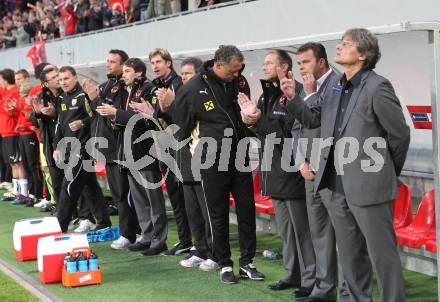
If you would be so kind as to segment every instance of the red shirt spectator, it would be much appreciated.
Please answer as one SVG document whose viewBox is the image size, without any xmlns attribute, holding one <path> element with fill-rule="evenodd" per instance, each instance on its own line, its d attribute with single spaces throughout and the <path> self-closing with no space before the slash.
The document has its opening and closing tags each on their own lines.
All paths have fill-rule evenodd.
<svg viewBox="0 0 440 302">
<path fill-rule="evenodd" d="M 72 35 L 76 33 L 76 27 L 77 17 L 73 9 L 72 5 L 69 5 L 65 7 L 60 7 L 59 10 L 62 16 L 64 23 L 65 27 L 64 32 L 65 30 L 65 35 Z"/>
</svg>

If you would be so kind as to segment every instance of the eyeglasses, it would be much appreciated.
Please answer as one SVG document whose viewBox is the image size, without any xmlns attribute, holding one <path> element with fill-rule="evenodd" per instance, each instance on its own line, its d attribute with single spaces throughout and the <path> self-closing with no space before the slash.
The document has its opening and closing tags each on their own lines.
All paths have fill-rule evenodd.
<svg viewBox="0 0 440 302">
<path fill-rule="evenodd" d="M 353 41 L 341 40 L 338 44 L 342 46 L 343 47 L 349 47 L 357 45 L 358 43 Z"/>
</svg>

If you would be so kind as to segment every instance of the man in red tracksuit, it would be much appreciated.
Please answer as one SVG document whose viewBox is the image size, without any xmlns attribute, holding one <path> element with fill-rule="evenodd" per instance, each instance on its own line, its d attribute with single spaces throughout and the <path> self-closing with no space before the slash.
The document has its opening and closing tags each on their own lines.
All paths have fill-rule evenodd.
<svg viewBox="0 0 440 302">
<path fill-rule="evenodd" d="M 30 115 L 32 111 L 31 99 L 28 96 L 30 88 L 31 88 L 29 84 L 23 84 L 19 87 L 20 97 L 17 104 L 18 118 L 16 129 L 16 131 L 19 135 L 19 148 L 22 159 L 23 166 L 29 181 L 29 195 L 32 194 L 30 201 L 34 201 L 42 198 L 42 178 L 39 160 L 39 143 L 37 137 L 36 132 L 31 129 L 35 128 L 30 120 Z M 32 206 L 34 202 L 30 202 L 26 206 Z"/>
<path fill-rule="evenodd" d="M 10 164 L 12 169 L 13 183 L 12 195 L 4 196 L 9 199 L 16 198 L 13 202 L 13 204 L 22 204 L 26 202 L 26 197 L 28 193 L 28 185 L 24 169 L 22 164 L 18 146 L 18 134 L 16 133 L 16 129 L 18 118 L 18 113 L 16 108 L 18 99 L 20 98 L 18 88 L 15 84 L 15 74 L 13 70 L 9 69 L 0 70 L 0 85 L 5 89 L 0 101 L 0 134 L 2 137 L 2 151 L 3 159 L 6 163 Z"/>
</svg>

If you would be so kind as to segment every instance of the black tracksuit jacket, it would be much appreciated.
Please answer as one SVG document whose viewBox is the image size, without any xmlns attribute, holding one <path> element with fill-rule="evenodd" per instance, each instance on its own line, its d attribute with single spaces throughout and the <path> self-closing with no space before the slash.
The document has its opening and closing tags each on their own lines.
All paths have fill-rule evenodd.
<svg viewBox="0 0 440 302">
<path fill-rule="evenodd" d="M 230 128 L 233 130 L 231 155 L 229 161 L 229 168 L 235 167 L 235 157 L 236 147 L 240 139 L 252 135 L 241 119 L 240 110 L 237 100 L 238 91 L 250 95 L 250 90 L 245 78 L 241 76 L 233 81 L 228 83 L 221 80 L 215 75 L 211 68 L 195 76 L 181 88 L 173 104 L 170 108 L 168 113 L 171 114 L 173 120 L 181 129 L 179 134 L 179 138 L 189 138 L 195 129 L 199 136 L 194 139 L 206 137 L 214 138 L 217 143 L 217 151 L 215 163 L 210 169 L 217 170 L 221 147 L 225 129 Z M 187 158 L 181 161 L 181 169 L 184 176 L 184 181 L 191 181 L 192 176 L 190 164 L 191 160 Z M 205 145 L 202 154 L 202 162 L 205 162 L 207 155 Z M 250 161 L 246 153 L 246 162 Z"/>
<path fill-rule="evenodd" d="M 46 160 L 48 166 L 55 166 L 55 163 L 53 159 L 53 144 L 55 137 L 55 130 L 57 122 L 57 117 L 59 112 L 60 100 L 58 96 L 63 92 L 60 88 L 58 95 L 54 95 L 47 87 L 43 87 L 38 97 L 41 99 L 45 107 L 52 106 L 56 109 L 56 116 L 52 117 L 45 115 L 41 113 L 32 112 L 30 118 L 30 119 L 34 126 L 40 129 L 40 142 L 43 143 L 43 150 Z"/>
<path fill-rule="evenodd" d="M 90 106 L 90 101 L 88 97 L 82 89 L 78 82 L 77 84 L 70 92 L 64 92 L 59 96 L 60 100 L 60 106 L 56 128 L 55 132 L 54 149 L 56 149 L 58 142 L 64 137 L 73 137 L 78 139 L 81 144 L 81 155 L 87 154 L 85 149 L 87 141 L 91 138 L 90 129 L 91 118 L 94 116 Z M 72 131 L 68 124 L 76 120 L 82 120 L 83 123 L 83 127 L 77 131 Z M 67 150 L 66 160 L 67 160 L 70 152 L 70 144 Z"/>
<path fill-rule="evenodd" d="M 109 104 L 114 106 L 118 109 L 122 108 L 122 103 L 127 99 L 128 95 L 124 82 L 121 80 L 121 76 L 108 76 L 108 81 L 107 81 L 99 86 L 99 94 L 97 98 L 91 102 L 91 108 L 95 113 L 97 107 L 103 104 Z M 107 163 L 110 163 L 117 159 L 118 159 L 117 154 L 118 147 L 117 140 L 118 131 L 115 130 L 110 120 L 109 119 L 98 114 L 95 114 L 92 123 L 92 137 L 104 137 L 108 142 L 108 148 L 97 148 L 105 157 Z"/>
<path fill-rule="evenodd" d="M 114 127 L 117 131 L 117 159 L 123 161 L 127 160 L 126 148 L 131 147 L 132 156 L 135 162 L 145 156 L 150 156 L 149 159 L 154 159 L 153 162 L 144 167 L 138 166 L 138 170 L 153 170 L 158 169 L 158 160 L 151 156 L 150 150 L 154 147 L 154 141 L 152 135 L 139 142 L 133 143 L 144 134 L 151 130 L 155 131 L 159 130 L 157 124 L 150 120 L 143 118 L 136 122 L 131 135 L 130 146 L 125 146 L 124 141 L 124 136 L 126 129 L 126 127 L 132 117 L 133 117 L 137 114 L 127 105 L 131 102 L 150 102 L 154 108 L 158 102 L 153 98 L 153 94 L 155 87 L 150 81 L 145 78 L 135 79 L 130 93 L 122 103 L 120 108 L 117 108 L 117 112 L 115 118 L 112 122 Z"/>
<path fill-rule="evenodd" d="M 261 80 L 263 92 L 258 101 L 258 106 L 262 112 L 262 116 L 255 126 L 257 135 L 261 142 L 264 150 L 266 140 L 268 135 L 275 133 L 275 139 L 282 139 L 280 144 L 274 144 L 273 155 L 269 154 L 266 158 L 271 158 L 271 166 L 269 166 L 270 160 L 261 160 L 264 152 L 260 152 L 261 187 L 262 191 L 262 195 L 272 197 L 278 199 L 284 199 L 305 200 L 305 186 L 304 179 L 299 172 L 287 172 L 282 169 L 282 165 L 294 166 L 294 157 L 296 150 L 292 150 L 290 156 L 285 158 L 282 164 L 283 148 L 288 147 L 283 140 L 287 138 L 292 138 L 292 129 L 295 119 L 286 111 L 285 104 L 286 99 L 281 92 L 279 82 L 274 82 Z M 302 90 L 302 85 L 297 83 L 296 88 L 298 94 Z"/>
</svg>

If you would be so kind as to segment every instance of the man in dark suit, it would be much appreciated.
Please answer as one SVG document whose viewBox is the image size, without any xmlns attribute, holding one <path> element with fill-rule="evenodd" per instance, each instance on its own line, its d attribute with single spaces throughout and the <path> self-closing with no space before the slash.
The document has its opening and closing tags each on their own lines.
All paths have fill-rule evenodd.
<svg viewBox="0 0 440 302">
<path fill-rule="evenodd" d="M 284 104 L 285 97 L 280 88 L 276 67 L 280 66 L 285 74 L 292 69 L 292 59 L 286 51 L 277 49 L 270 51 L 266 54 L 263 66 L 264 77 L 261 81 L 263 92 L 256 104 L 249 100 L 244 94 L 240 94 L 238 100 L 241 107 L 241 112 L 244 122 L 254 130 L 262 144 L 261 159 L 260 163 L 262 195 L 271 197 L 275 210 L 275 218 L 278 232 L 283 241 L 283 264 L 286 270 L 284 276 L 276 283 L 268 285 L 271 290 L 282 290 L 294 287 L 299 287 L 295 292 L 296 298 L 309 295 L 315 283 L 315 262 L 307 212 L 304 179 L 298 171 L 294 172 L 288 171 L 287 166 L 294 162 L 292 151 L 287 157 L 283 151 L 287 144 L 292 145 L 292 139 L 299 138 L 301 126 L 287 111 Z M 302 84 L 296 83 L 296 93 L 302 94 Z"/>
<path fill-rule="evenodd" d="M 309 129 L 321 126 L 321 137 L 327 144 L 322 144 L 315 179 L 315 192 L 325 188 L 331 190 L 331 199 L 329 211 L 335 230 L 337 243 L 344 277 L 353 300 L 358 301 L 372 301 L 372 264 L 378 276 L 382 302 L 405 302 L 405 295 L 403 278 L 393 225 L 393 200 L 397 194 L 397 179 L 403 167 L 410 140 L 409 128 L 405 121 L 399 101 L 390 82 L 373 71 L 380 57 L 380 53 L 377 38 L 365 29 L 350 29 L 343 34 L 341 42 L 337 45 L 335 61 L 343 67 L 344 74 L 340 81 L 325 96 L 325 101 L 321 104 L 315 103 L 310 109 L 295 92 L 295 83 L 292 72 L 287 77 L 279 70 L 281 88 L 287 98 L 286 106 L 291 114 Z"/>
<path fill-rule="evenodd" d="M 312 149 L 313 143 L 319 141 L 321 128 L 309 129 L 302 127 L 301 132 L 301 139 L 298 143 L 299 147 L 296 154 L 295 162 L 305 180 L 307 210 L 314 249 L 316 257 L 316 281 L 313 289 L 308 297 L 304 298 L 298 298 L 297 301 L 323 300 L 324 301 L 336 301 L 336 289 L 338 282 L 337 258 L 335 233 L 328 212 L 330 192 L 327 188 L 315 194 L 314 189 L 314 163 L 310 161 L 316 158 L 315 154 L 312 155 Z M 318 43 L 308 42 L 297 49 L 297 59 L 299 70 L 303 81 L 303 89 L 306 96 L 304 100 L 310 105 L 317 103 L 321 104 L 324 100 L 323 97 L 341 77 L 329 67 L 326 50 L 322 44 Z M 342 286 L 340 289 L 340 302 L 349 299 L 347 290 Z M 342 282 L 342 275 L 340 279 Z"/>
</svg>

